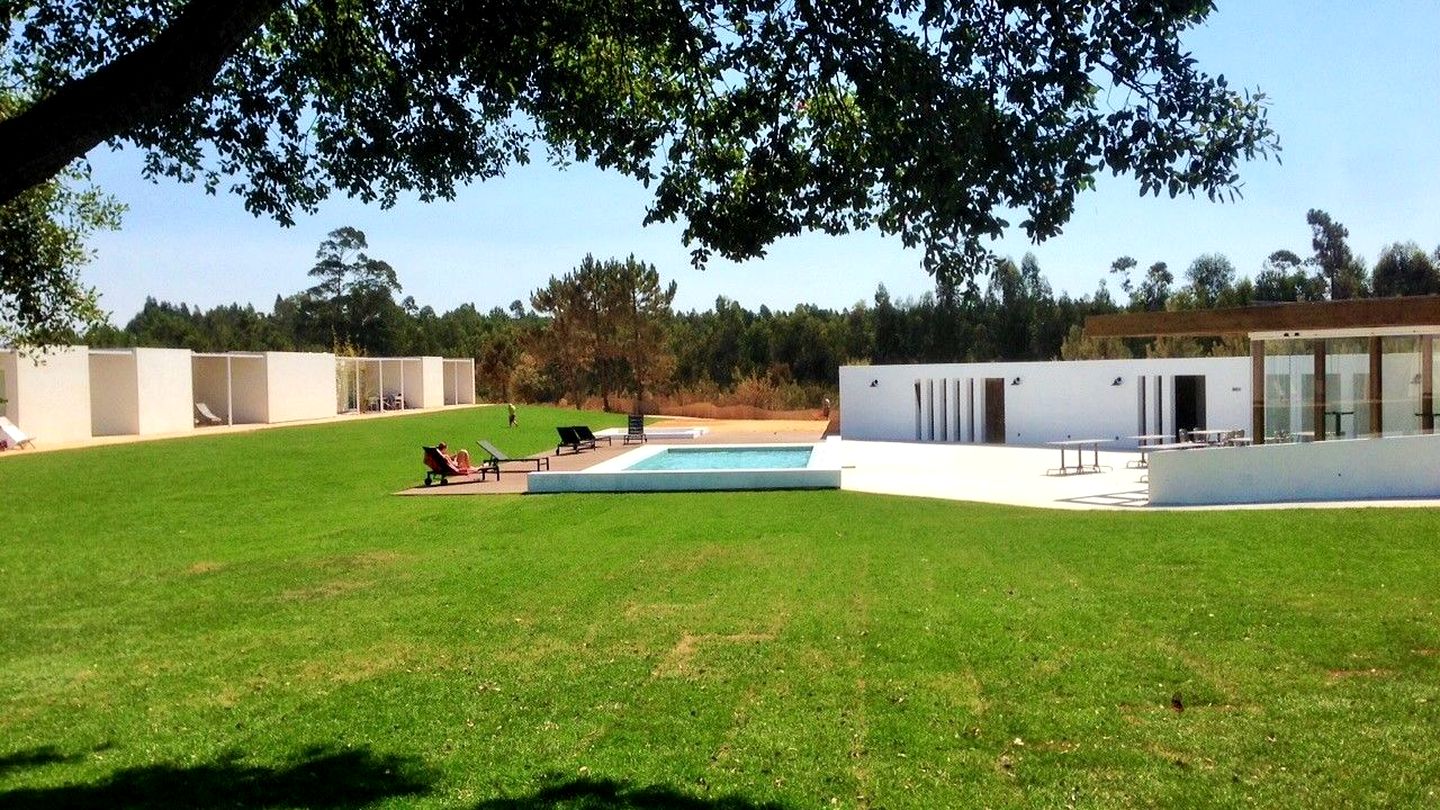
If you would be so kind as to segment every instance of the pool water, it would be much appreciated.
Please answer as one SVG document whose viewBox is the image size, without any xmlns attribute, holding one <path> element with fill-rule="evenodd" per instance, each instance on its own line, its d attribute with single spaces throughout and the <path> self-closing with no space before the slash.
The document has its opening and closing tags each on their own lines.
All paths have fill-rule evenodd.
<svg viewBox="0 0 1440 810">
<path fill-rule="evenodd" d="M 745 448 L 668 448 L 664 451 L 648 457 L 627 468 L 632 471 L 735 470 L 805 469 L 809 463 L 813 447 L 806 447 Z"/>
</svg>

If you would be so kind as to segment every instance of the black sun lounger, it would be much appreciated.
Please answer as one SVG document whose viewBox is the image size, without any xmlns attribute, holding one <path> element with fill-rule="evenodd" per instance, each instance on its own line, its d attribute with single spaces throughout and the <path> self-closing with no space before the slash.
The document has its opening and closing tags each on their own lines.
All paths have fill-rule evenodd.
<svg viewBox="0 0 1440 810">
<path fill-rule="evenodd" d="M 535 456 L 519 458 L 510 457 L 497 448 L 485 439 L 480 439 L 476 443 L 489 455 L 484 464 L 497 466 L 503 463 L 534 463 L 536 472 L 542 469 L 549 469 L 549 457 L 543 456 Z"/>
<path fill-rule="evenodd" d="M 586 440 L 581 437 L 576 426 L 559 426 L 556 428 L 559 439 L 556 449 L 556 455 L 561 454 L 562 450 L 567 448 L 572 452 L 577 453 L 584 449 L 595 449 L 595 442 L 591 440 Z"/>
<path fill-rule="evenodd" d="M 574 427 L 579 437 L 583 441 L 588 441 L 591 447 L 595 447 L 600 440 L 604 440 L 609 445 L 613 445 L 613 437 L 608 435 L 603 437 L 598 437 L 592 432 L 591 428 L 585 425 L 578 425 Z"/>
<path fill-rule="evenodd" d="M 649 441 L 645 436 L 645 417 L 637 413 L 633 413 L 625 419 L 625 445 L 634 442 L 639 442 L 642 444 Z"/>
</svg>

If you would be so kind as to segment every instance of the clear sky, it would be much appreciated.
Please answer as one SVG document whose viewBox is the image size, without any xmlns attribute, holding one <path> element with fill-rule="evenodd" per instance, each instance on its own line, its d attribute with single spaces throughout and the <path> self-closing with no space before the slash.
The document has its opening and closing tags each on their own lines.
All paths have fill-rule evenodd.
<svg viewBox="0 0 1440 810">
<path fill-rule="evenodd" d="M 650 192 L 631 180 L 578 165 L 562 170 L 542 164 L 514 169 L 508 177 L 468 187 L 450 204 L 404 202 L 389 211 L 336 199 L 288 229 L 248 214 L 235 195 L 206 196 L 199 186 L 141 181 L 138 155 L 101 150 L 91 155 L 97 182 L 130 206 L 121 231 L 94 238 L 98 256 L 84 274 L 122 327 L 148 296 L 205 307 L 236 302 L 268 310 L 275 297 L 306 289 L 316 247 L 328 231 L 347 224 L 367 232 L 371 255 L 392 263 L 407 295 L 442 312 L 469 301 L 483 311 L 528 298 L 531 291 L 574 267 L 588 251 L 601 258 L 634 254 L 678 282 L 677 309 L 706 309 L 722 294 L 750 308 L 790 309 L 801 302 L 839 309 L 870 298 L 882 281 L 894 297 L 911 297 L 933 288 L 916 252 L 871 232 L 839 238 L 809 235 L 776 243 L 767 257 L 738 265 L 715 260 L 705 272 L 693 271 L 677 225 L 641 227 Z M 1234 86 L 1262 89 L 1271 99 L 1270 118 L 1282 141 L 1280 160 L 1247 164 L 1242 171 L 1244 199 L 1234 203 L 1138 196 L 1138 185 L 1129 177 L 1102 177 L 1095 192 L 1082 195 L 1064 235 L 1036 246 L 1017 233 L 994 246 L 1017 259 L 1032 250 L 1056 293 L 1091 294 L 1116 256 L 1131 255 L 1144 267 L 1165 260 L 1178 275 L 1200 253 L 1223 252 L 1243 275 L 1253 276 L 1268 253 L 1281 248 L 1310 254 L 1306 210 L 1321 207 L 1349 228 L 1351 247 L 1372 264 L 1384 244 L 1412 240 L 1431 252 L 1440 239 L 1440 0 L 1307 0 L 1220 0 L 1218 11 L 1185 41 L 1205 71 L 1224 74 Z"/>
</svg>

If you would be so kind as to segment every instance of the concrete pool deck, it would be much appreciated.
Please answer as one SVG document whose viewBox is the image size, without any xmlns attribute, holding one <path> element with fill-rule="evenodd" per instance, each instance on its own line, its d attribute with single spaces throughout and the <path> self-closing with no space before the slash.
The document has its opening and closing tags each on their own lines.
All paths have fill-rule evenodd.
<svg viewBox="0 0 1440 810">
<path fill-rule="evenodd" d="M 1391 507 L 1440 507 L 1440 500 L 1317 501 L 1194 507 L 1150 507 L 1144 469 L 1129 468 L 1126 464 L 1139 458 L 1135 452 L 1100 451 L 1101 473 L 1046 475 L 1060 464 L 1057 448 L 989 445 L 859 441 L 830 438 L 837 447 L 842 469 L 842 489 L 855 492 L 1067 510 L 1159 511 L 1163 510 Z M 790 421 L 667 419 L 654 423 L 660 427 L 705 426 L 707 433 L 695 439 L 665 440 L 665 445 L 690 446 L 717 444 L 822 442 L 825 421 Z M 527 487 L 525 467 L 506 465 L 502 479 L 405 490 L 405 495 L 521 494 Z M 637 448 L 616 442 L 613 447 L 602 444 L 597 450 L 551 457 L 551 470 L 583 470 Z"/>
</svg>

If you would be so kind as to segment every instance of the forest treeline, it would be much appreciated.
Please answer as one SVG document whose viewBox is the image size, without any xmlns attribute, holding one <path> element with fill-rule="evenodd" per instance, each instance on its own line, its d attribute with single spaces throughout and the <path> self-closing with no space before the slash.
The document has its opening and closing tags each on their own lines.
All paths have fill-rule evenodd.
<svg viewBox="0 0 1440 810">
<path fill-rule="evenodd" d="M 1145 266 L 1128 255 L 1116 258 L 1093 294 L 1076 297 L 1054 293 L 1034 255 L 996 259 L 987 277 L 976 282 L 896 301 L 881 283 L 871 299 L 838 310 L 803 304 L 790 310 L 750 309 L 723 295 L 708 310 L 674 312 L 675 281 L 663 283 L 656 268 L 635 258 L 598 260 L 587 255 L 569 274 L 552 278 L 529 298 L 485 310 L 468 303 L 442 313 L 404 296 L 396 272 L 386 262 L 369 257 L 364 233 L 348 227 L 332 232 L 317 252 L 313 287 L 276 299 L 269 313 L 238 304 L 205 309 L 150 298 L 125 326 L 102 325 L 79 337 L 90 346 L 170 346 L 202 351 L 293 350 L 381 356 L 435 355 L 476 359 L 478 393 L 483 399 L 584 403 L 610 408 L 630 407 L 636 399 L 664 403 L 709 402 L 779 409 L 813 407 L 836 390 L 839 365 L 854 364 L 1237 354 L 1249 351 L 1244 339 L 1128 341 L 1086 339 L 1080 331 L 1086 316 L 1120 311 L 1201 309 L 1269 302 L 1440 293 L 1440 248 L 1430 255 L 1411 242 L 1387 246 L 1370 269 L 1346 245 L 1347 231 L 1324 212 L 1311 210 L 1312 256 L 1277 249 L 1252 277 L 1242 276 L 1221 253 L 1198 256 L 1178 275 L 1162 260 Z"/>
</svg>

